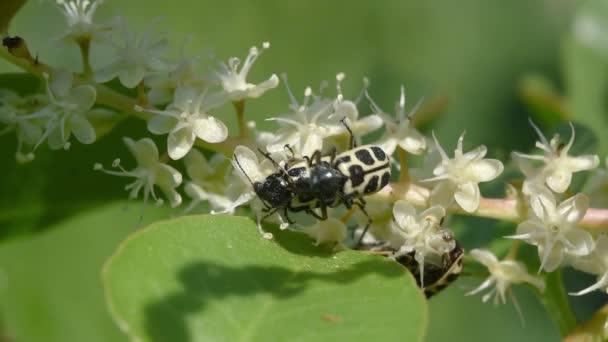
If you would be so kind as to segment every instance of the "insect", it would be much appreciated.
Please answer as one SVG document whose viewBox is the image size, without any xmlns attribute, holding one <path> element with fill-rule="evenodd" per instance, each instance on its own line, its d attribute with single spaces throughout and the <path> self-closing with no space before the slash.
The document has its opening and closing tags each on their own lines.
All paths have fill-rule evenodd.
<svg viewBox="0 0 608 342">
<path fill-rule="evenodd" d="M 422 289 L 426 297 L 430 298 L 444 289 L 457 279 L 461 274 L 463 267 L 464 250 L 457 243 L 455 248 L 451 251 L 442 256 L 442 263 L 440 266 L 428 263 L 424 264 L 424 277 L 425 285 Z M 414 252 L 396 258 L 396 260 L 410 271 L 416 280 L 418 286 L 421 287 L 420 280 L 420 273 L 421 269 L 420 264 L 414 259 Z"/>
<path fill-rule="evenodd" d="M 387 185 L 390 179 L 390 159 L 380 147 L 371 145 L 356 146 L 353 132 L 344 120 L 340 120 L 350 134 L 350 149 L 339 154 L 334 150 L 328 156 L 322 156 L 321 151 L 316 151 L 310 156 L 303 156 L 302 160 L 296 160 L 293 151 L 287 144 L 286 149 L 291 150 L 292 158 L 283 166 L 278 163 L 267 153 L 260 151 L 263 155 L 274 164 L 278 171 L 260 182 L 251 182 L 255 192 L 265 205 L 266 214 L 262 220 L 281 210 L 289 223 L 294 223 L 288 216 L 289 212 L 305 212 L 320 220 L 327 220 L 327 208 L 342 204 L 349 209 L 356 205 L 369 219 L 360 239 L 365 235 L 371 223 L 371 218 L 365 210 L 365 202 L 363 197 L 377 192 Z M 236 155 L 234 160 L 244 173 Z M 319 208 L 320 214 L 314 210 Z"/>
<path fill-rule="evenodd" d="M 395 260 L 410 271 L 414 277 L 419 288 L 421 288 L 427 298 L 430 298 L 443 290 L 456 280 L 462 272 L 463 266 L 464 249 L 456 242 L 455 247 L 449 252 L 443 255 L 441 259 L 441 265 L 425 262 L 424 269 L 424 277 L 425 287 L 421 286 L 420 278 L 421 266 L 415 259 L 415 251 L 397 257 Z M 361 245 L 358 249 L 371 251 L 372 253 L 383 255 L 390 258 L 398 251 L 385 244 L 378 245 L 376 244 Z"/>
</svg>

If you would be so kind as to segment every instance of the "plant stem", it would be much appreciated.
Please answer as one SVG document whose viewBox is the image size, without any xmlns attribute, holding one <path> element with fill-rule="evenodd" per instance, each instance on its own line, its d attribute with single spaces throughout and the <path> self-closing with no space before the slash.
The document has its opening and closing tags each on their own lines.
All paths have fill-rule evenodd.
<svg viewBox="0 0 608 342">
<path fill-rule="evenodd" d="M 239 100 L 241 101 L 232 102 L 236 112 L 239 131 L 239 137 L 243 138 L 247 138 L 248 136 L 248 131 L 245 119 L 245 100 Z"/>
<path fill-rule="evenodd" d="M 471 213 L 466 212 L 457 206 L 448 207 L 448 212 L 471 216 L 489 218 L 505 221 L 518 223 L 523 221 L 527 218 L 526 213 L 521 210 L 521 206 L 516 199 L 506 198 L 485 198 L 481 197 L 478 209 Z M 404 184 L 398 183 L 391 183 L 373 196 L 380 198 L 386 198 L 392 200 L 397 200 L 402 199 L 407 201 L 416 206 L 427 207 L 430 194 L 430 190 L 424 187 L 411 183 Z M 590 208 L 579 223 L 579 226 L 586 229 L 591 232 L 608 232 L 608 209 Z"/>
<path fill-rule="evenodd" d="M 83 75 L 86 77 L 91 77 L 93 73 L 92 68 L 90 64 L 90 39 L 88 38 L 83 38 L 85 39 L 81 39 L 77 42 L 80 49 L 83 67 Z"/>
<path fill-rule="evenodd" d="M 561 268 L 550 273 L 547 273 L 545 277 L 546 287 L 545 292 L 539 295 L 541 300 L 550 315 L 558 326 L 561 335 L 565 336 L 577 326 L 577 320 L 570 306 L 566 292 L 562 282 Z"/>
</svg>

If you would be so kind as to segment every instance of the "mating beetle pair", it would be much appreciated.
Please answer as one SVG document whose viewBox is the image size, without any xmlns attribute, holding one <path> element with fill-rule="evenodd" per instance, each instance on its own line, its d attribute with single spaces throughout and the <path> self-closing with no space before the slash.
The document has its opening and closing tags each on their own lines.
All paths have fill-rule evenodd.
<svg viewBox="0 0 608 342">
<path fill-rule="evenodd" d="M 355 204 L 367 216 L 368 221 L 361 237 L 365 234 L 371 223 L 371 218 L 365 210 L 365 203 L 363 196 L 372 194 L 377 192 L 387 185 L 390 179 L 390 159 L 380 147 L 371 145 L 357 147 L 352 131 L 343 118 L 342 123 L 350 134 L 350 149 L 337 155 L 335 150 L 327 156 L 322 156 L 320 151 L 314 152 L 312 156 L 303 156 L 303 160 L 296 159 L 292 149 L 286 146 L 293 156 L 284 167 L 274 160 L 269 153 L 260 152 L 277 167 L 277 172 L 268 176 L 262 181 L 254 182 L 249 179 L 256 194 L 264 204 L 266 213 L 262 220 L 281 210 L 289 223 L 294 223 L 289 217 L 289 212 L 305 212 L 321 220 L 327 220 L 327 207 L 336 207 L 343 203 L 348 210 Z M 236 155 L 234 160 L 244 174 L 245 173 Z M 314 210 L 320 209 L 320 214 Z"/>
</svg>

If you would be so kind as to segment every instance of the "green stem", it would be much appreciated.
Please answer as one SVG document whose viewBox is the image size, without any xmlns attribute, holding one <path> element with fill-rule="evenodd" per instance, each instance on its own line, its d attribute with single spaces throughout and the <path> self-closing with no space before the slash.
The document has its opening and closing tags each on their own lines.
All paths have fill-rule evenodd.
<svg viewBox="0 0 608 342">
<path fill-rule="evenodd" d="M 248 130 L 245 119 L 245 100 L 241 100 L 239 101 L 233 102 L 233 106 L 234 106 L 236 112 L 238 125 L 239 129 L 239 137 L 243 138 L 247 138 L 248 136 Z"/>
<path fill-rule="evenodd" d="M 400 167 L 400 173 L 399 182 L 403 184 L 408 183 L 410 180 L 408 169 L 408 165 L 407 158 L 408 156 L 406 151 L 399 146 L 397 146 L 397 151 L 399 159 Z"/>
<path fill-rule="evenodd" d="M 83 74 L 84 76 L 89 78 L 91 77 L 93 73 L 92 68 L 90 64 L 90 42 L 91 44 L 90 38 L 85 38 L 78 40 L 78 42 L 77 43 L 80 49 L 83 67 Z"/>
<path fill-rule="evenodd" d="M 557 324 L 562 336 L 566 336 L 570 332 L 577 326 L 577 321 L 574 313 L 570 305 L 566 291 L 563 285 L 561 270 L 559 269 L 545 275 L 546 288 L 544 292 L 545 293 L 539 294 L 541 301 L 556 324 Z"/>
</svg>

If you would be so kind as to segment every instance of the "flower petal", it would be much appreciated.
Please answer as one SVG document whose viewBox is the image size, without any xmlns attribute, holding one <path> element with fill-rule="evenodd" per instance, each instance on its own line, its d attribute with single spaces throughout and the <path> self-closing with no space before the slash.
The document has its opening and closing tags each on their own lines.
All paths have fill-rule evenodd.
<svg viewBox="0 0 608 342">
<path fill-rule="evenodd" d="M 426 138 L 416 130 L 412 128 L 410 128 L 406 135 L 399 141 L 399 145 L 405 150 L 410 153 L 417 155 L 422 154 L 426 148 Z"/>
<path fill-rule="evenodd" d="M 186 169 L 187 173 L 193 180 L 202 182 L 206 178 L 214 172 L 213 168 L 211 167 L 202 153 L 195 149 L 193 149 L 184 157 L 184 162 Z"/>
<path fill-rule="evenodd" d="M 223 141 L 227 139 L 228 134 L 228 130 L 225 124 L 221 121 L 212 116 L 207 117 L 199 119 L 194 122 L 193 129 L 196 136 L 205 141 L 212 143 L 218 143 Z"/>
<path fill-rule="evenodd" d="M 155 182 L 159 187 L 167 189 L 171 189 L 175 188 L 181 184 L 183 179 L 182 174 L 177 170 L 169 165 L 165 164 L 159 163 L 157 168 L 154 170 L 156 171 L 155 176 Z"/>
<path fill-rule="evenodd" d="M 499 160 L 493 159 L 484 159 L 471 163 L 470 168 L 471 168 L 470 172 L 474 175 L 476 181 L 481 182 L 485 182 L 490 181 L 494 179 L 500 175 L 504 169 L 503 163 Z"/>
<path fill-rule="evenodd" d="M 77 140 L 83 144 L 89 144 L 93 143 L 96 139 L 96 133 L 93 127 L 89 121 L 85 117 L 81 115 L 72 115 L 70 118 L 70 123 L 73 133 Z"/>
<path fill-rule="evenodd" d="M 49 85 L 54 95 L 60 98 L 66 97 L 69 93 L 73 83 L 73 77 L 72 73 L 65 70 L 60 69 L 53 72 Z"/>
<path fill-rule="evenodd" d="M 301 143 L 300 148 L 300 154 L 304 156 L 311 156 L 315 151 L 322 150 L 323 144 L 323 139 L 320 135 L 315 132 L 310 132 Z"/>
<path fill-rule="evenodd" d="M 572 172 L 568 170 L 559 169 L 555 170 L 548 175 L 546 179 L 546 182 L 549 187 L 552 190 L 557 193 L 562 193 L 566 191 L 570 184 L 572 176 Z"/>
<path fill-rule="evenodd" d="M 245 146 L 240 145 L 235 148 L 233 156 L 234 162 L 234 167 L 237 171 L 243 182 L 247 184 L 249 183 L 248 178 L 253 182 L 257 182 L 263 180 L 265 176 L 260 169 L 260 164 L 256 155 L 252 150 Z"/>
<path fill-rule="evenodd" d="M 571 224 L 575 224 L 579 222 L 584 216 L 589 206 L 590 200 L 588 196 L 582 193 L 577 194 L 564 201 L 558 206 L 557 211 L 565 220 L 567 222 Z"/>
<path fill-rule="evenodd" d="M 585 156 L 572 157 L 568 157 L 564 162 L 567 168 L 572 172 L 574 172 L 586 170 L 590 170 L 598 167 L 599 163 L 599 157 L 596 155 L 583 155 Z"/>
<path fill-rule="evenodd" d="M 434 206 L 437 205 L 442 207 L 447 208 L 453 204 L 454 198 L 455 185 L 449 180 L 445 180 L 437 183 L 433 189 L 431 193 L 430 200 L 430 205 Z"/>
<path fill-rule="evenodd" d="M 178 123 L 177 119 L 169 116 L 163 115 L 157 115 L 148 120 L 147 127 L 150 132 L 154 134 L 160 135 L 167 134 L 173 130 Z"/>
<path fill-rule="evenodd" d="M 143 79 L 146 73 L 146 69 L 143 65 L 139 64 L 129 65 L 123 66 L 118 72 L 118 76 L 121 82 L 125 87 L 129 88 L 133 88 L 139 84 Z"/>
<path fill-rule="evenodd" d="M 495 255 L 491 252 L 487 250 L 483 249 L 473 249 L 470 253 L 473 258 L 488 268 L 491 268 L 498 263 L 498 260 Z"/>
<path fill-rule="evenodd" d="M 478 208 L 480 199 L 480 194 L 478 185 L 474 182 L 468 182 L 463 184 L 458 185 L 454 195 L 456 202 L 460 205 L 462 209 L 468 212 L 473 212 Z"/>
<path fill-rule="evenodd" d="M 564 249 L 566 253 L 571 254 L 577 256 L 583 256 L 588 255 L 592 252 L 595 245 L 594 241 L 590 233 L 582 229 L 578 228 L 574 228 L 568 230 L 564 232 L 564 238 L 570 245 L 566 244 Z"/>
<path fill-rule="evenodd" d="M 249 90 L 247 95 L 251 98 L 257 98 L 264 94 L 265 92 L 269 90 L 277 87 L 279 83 L 279 78 L 274 73 L 270 78 L 263 82 L 257 85 Z"/>
<path fill-rule="evenodd" d="M 104 83 L 111 80 L 116 77 L 119 73 L 121 69 L 123 61 L 117 60 L 106 66 L 99 69 L 99 70 L 95 71 L 94 78 L 95 82 Z"/>
<path fill-rule="evenodd" d="M 409 202 L 402 200 L 398 200 L 395 204 L 393 208 L 393 216 L 397 224 L 402 228 L 407 229 L 411 222 L 415 222 L 416 216 L 416 212 L 413 206 Z"/>
<path fill-rule="evenodd" d="M 123 140 L 125 144 L 128 148 L 136 160 L 139 166 L 149 169 L 155 168 L 159 161 L 159 155 L 158 150 L 154 142 L 149 138 L 145 138 L 135 141 L 128 137 L 124 137 Z"/>
<path fill-rule="evenodd" d="M 72 89 L 69 94 L 65 99 L 66 102 L 77 105 L 76 111 L 79 113 L 83 113 L 87 111 L 92 108 L 95 103 L 96 97 L 96 91 L 94 87 L 90 85 L 81 85 Z"/>
<path fill-rule="evenodd" d="M 177 160 L 183 157 L 191 150 L 195 140 L 195 135 L 193 131 L 190 127 L 185 127 L 175 131 L 171 132 L 168 137 L 167 144 L 167 149 L 170 159 Z"/>
<path fill-rule="evenodd" d="M 556 244 L 546 244 L 544 245 L 539 245 L 538 251 L 539 257 L 541 260 L 541 269 L 543 269 L 547 272 L 551 272 L 555 271 L 560 264 L 563 258 L 563 247 Z M 545 248 L 549 248 L 550 250 L 545 251 Z"/>
</svg>

